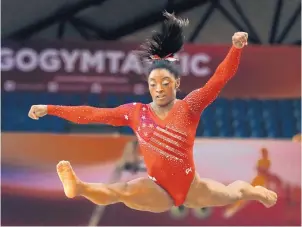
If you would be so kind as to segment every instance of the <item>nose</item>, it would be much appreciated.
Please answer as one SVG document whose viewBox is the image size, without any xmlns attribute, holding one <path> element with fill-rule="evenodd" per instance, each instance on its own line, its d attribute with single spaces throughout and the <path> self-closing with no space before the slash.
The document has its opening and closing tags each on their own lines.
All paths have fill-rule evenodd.
<svg viewBox="0 0 302 227">
<path fill-rule="evenodd" d="M 160 84 L 156 86 L 156 91 L 157 93 L 161 93 L 163 90 L 162 86 Z"/>
</svg>

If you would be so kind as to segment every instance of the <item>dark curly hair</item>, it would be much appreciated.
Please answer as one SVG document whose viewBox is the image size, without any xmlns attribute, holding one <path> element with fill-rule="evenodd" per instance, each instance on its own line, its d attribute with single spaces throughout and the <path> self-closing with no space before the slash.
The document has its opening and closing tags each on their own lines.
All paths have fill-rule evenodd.
<svg viewBox="0 0 302 227">
<path fill-rule="evenodd" d="M 185 38 L 183 34 L 183 27 L 188 25 L 189 21 L 187 19 L 183 20 L 175 17 L 175 15 L 167 12 L 162 13 L 166 18 L 164 22 L 163 28 L 161 32 L 154 32 L 150 39 L 147 39 L 146 42 L 141 45 L 141 51 L 139 51 L 139 56 L 143 59 L 152 62 L 148 70 L 148 76 L 153 69 L 163 68 L 166 69 L 174 75 L 176 79 L 180 77 L 181 74 L 180 67 L 173 62 L 176 60 L 174 56 L 177 52 L 181 50 L 183 46 Z"/>
</svg>

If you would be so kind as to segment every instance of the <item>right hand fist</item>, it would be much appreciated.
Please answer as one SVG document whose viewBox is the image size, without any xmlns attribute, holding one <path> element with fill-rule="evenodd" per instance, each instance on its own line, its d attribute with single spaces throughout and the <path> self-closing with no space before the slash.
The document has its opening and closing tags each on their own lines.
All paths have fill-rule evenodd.
<svg viewBox="0 0 302 227">
<path fill-rule="evenodd" d="M 242 48 L 248 44 L 248 33 L 244 32 L 237 32 L 233 35 L 232 40 L 232 42 L 235 47 L 238 48 Z"/>
<path fill-rule="evenodd" d="M 44 116 L 47 115 L 47 105 L 32 105 L 29 111 L 28 115 L 31 119 L 38 120 L 39 118 Z"/>
</svg>

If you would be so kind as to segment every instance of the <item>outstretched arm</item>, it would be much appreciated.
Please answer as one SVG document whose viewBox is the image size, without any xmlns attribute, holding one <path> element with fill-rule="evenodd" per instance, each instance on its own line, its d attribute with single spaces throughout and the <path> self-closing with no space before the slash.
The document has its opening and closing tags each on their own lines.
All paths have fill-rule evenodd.
<svg viewBox="0 0 302 227">
<path fill-rule="evenodd" d="M 205 85 L 204 87 L 195 90 L 188 94 L 184 99 L 188 104 L 191 111 L 195 114 L 200 115 L 203 110 L 211 103 L 215 100 L 220 92 L 231 78 L 236 74 L 239 64 L 242 50 L 243 49 L 234 44 L 235 42 L 233 38 L 233 45 L 230 50 L 226 57 L 220 64 L 217 68 L 214 74 Z M 235 33 L 234 37 L 237 34 Z M 245 34 L 247 33 L 242 33 Z"/>
<path fill-rule="evenodd" d="M 184 99 L 188 104 L 191 111 L 199 115 L 208 105 L 214 101 L 220 92 L 226 84 L 235 74 L 237 70 L 239 63 L 241 53 L 241 49 L 237 49 L 236 47 L 232 46 L 232 47 L 228 54 L 221 64 L 219 65 L 214 74 L 205 85 L 204 87 L 195 90 L 188 94 Z"/>
<path fill-rule="evenodd" d="M 87 106 L 61 106 L 47 105 L 47 113 L 50 115 L 56 116 L 70 121 L 78 124 L 97 123 L 106 124 L 116 126 L 130 126 L 133 119 L 132 117 L 134 108 L 134 104 L 127 104 L 114 108 L 98 108 Z"/>
<path fill-rule="evenodd" d="M 115 108 L 99 108 L 87 106 L 69 106 L 47 105 L 49 106 L 43 105 L 36 105 L 32 106 L 29 112 L 29 116 L 33 119 L 37 119 L 46 115 L 46 114 L 56 116 L 67 120 L 75 123 L 82 124 L 95 123 L 106 124 L 116 126 L 133 126 L 134 118 L 134 113 L 136 109 L 136 104 L 135 103 L 131 104 L 126 104 L 119 106 Z"/>
</svg>

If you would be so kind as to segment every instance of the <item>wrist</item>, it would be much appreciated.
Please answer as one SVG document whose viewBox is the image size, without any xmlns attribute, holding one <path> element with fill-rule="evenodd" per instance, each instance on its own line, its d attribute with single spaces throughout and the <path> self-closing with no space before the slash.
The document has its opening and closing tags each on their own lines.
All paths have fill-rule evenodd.
<svg viewBox="0 0 302 227">
<path fill-rule="evenodd" d="M 54 105 L 46 105 L 46 114 L 50 114 L 54 111 L 55 107 Z"/>
<path fill-rule="evenodd" d="M 245 46 L 244 45 L 240 46 L 233 44 L 233 47 L 237 49 L 241 49 Z"/>
</svg>

